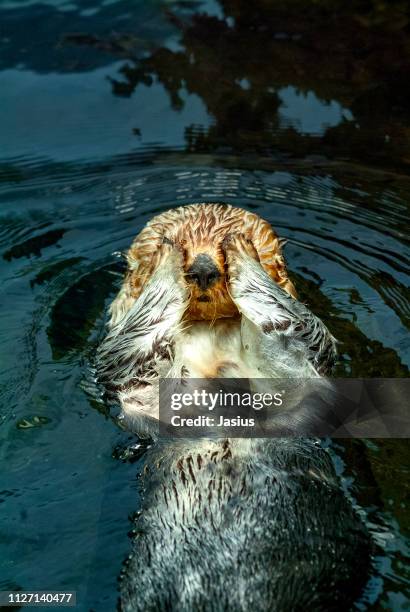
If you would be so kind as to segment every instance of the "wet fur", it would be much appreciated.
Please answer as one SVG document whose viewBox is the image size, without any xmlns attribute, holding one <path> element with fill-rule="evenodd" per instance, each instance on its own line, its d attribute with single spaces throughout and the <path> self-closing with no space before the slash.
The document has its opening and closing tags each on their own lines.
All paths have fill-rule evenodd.
<svg viewBox="0 0 410 612">
<path fill-rule="evenodd" d="M 228 234 L 241 233 L 247 238 L 252 240 L 263 268 L 271 278 L 291 295 L 296 296 L 296 291 L 287 274 L 285 263 L 281 251 L 281 241 L 268 222 L 250 212 L 224 204 L 208 205 L 195 204 L 169 210 L 152 219 L 135 239 L 127 254 L 128 270 L 122 290 L 112 306 L 111 310 L 112 318 L 111 323 L 116 323 L 145 288 L 146 284 L 158 267 L 164 242 L 178 245 L 184 257 L 184 271 L 188 272 L 197 255 L 206 254 L 213 260 L 221 275 L 219 280 L 207 291 L 201 291 L 193 283 L 189 284 L 191 298 L 187 307 L 186 317 L 191 320 L 214 320 L 237 315 L 238 311 L 228 292 L 225 280 L 225 256 L 223 248 L 223 241 Z M 206 295 L 207 301 L 198 301 L 198 297 Z"/>
<path fill-rule="evenodd" d="M 365 529 L 341 490 L 329 455 L 315 441 L 304 439 L 232 439 L 211 442 L 196 440 L 166 445 L 160 443 L 148 453 L 141 482 L 143 505 L 134 527 L 134 552 L 126 567 L 121 585 L 121 609 L 127 611 L 174 610 L 180 612 L 205 611 L 279 612 L 348 610 L 361 591 L 366 581 L 369 564 L 369 542 Z"/>
<path fill-rule="evenodd" d="M 146 455 L 141 483 L 143 494 L 143 510 L 135 525 L 134 552 L 121 585 L 121 607 L 125 610 L 210 610 L 344 610 L 355 600 L 364 584 L 369 560 L 369 540 L 363 525 L 341 491 L 328 453 L 310 439 L 290 439 L 157 441 Z M 322 322 L 294 297 L 295 291 L 288 278 L 276 235 L 264 223 L 253 221 L 255 228 L 263 227 L 275 247 L 269 264 L 267 251 L 261 254 L 256 245 L 265 243 L 250 235 L 248 213 L 222 205 L 196 205 L 168 213 L 175 221 L 172 237 L 166 222 L 161 227 L 161 215 L 150 223 L 162 240 L 143 266 L 137 261 L 135 244 L 145 244 L 138 236 L 129 254 L 130 268 L 123 287 L 111 308 L 110 329 L 97 354 L 99 377 L 109 396 L 120 401 L 125 424 L 141 436 L 156 438 L 158 421 L 158 387 L 159 377 L 318 378 L 329 370 L 335 357 L 335 340 Z M 187 241 L 186 217 L 197 220 L 196 235 L 202 235 L 201 252 L 207 251 L 223 270 L 222 285 L 209 292 L 214 300 L 223 295 L 222 306 L 212 303 L 221 316 L 209 320 L 201 305 L 198 321 L 198 296 L 184 274 L 194 257 Z M 136 290 L 135 270 L 143 274 Z M 226 218 L 234 219 L 234 231 L 226 222 Z M 278 260 L 280 271 L 275 271 L 272 262 Z M 324 391 L 329 384 L 323 379 Z"/>
</svg>

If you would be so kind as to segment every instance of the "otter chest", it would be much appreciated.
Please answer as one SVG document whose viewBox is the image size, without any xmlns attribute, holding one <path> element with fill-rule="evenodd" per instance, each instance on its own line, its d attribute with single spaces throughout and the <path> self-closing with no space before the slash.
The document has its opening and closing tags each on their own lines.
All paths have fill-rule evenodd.
<svg viewBox="0 0 410 612">
<path fill-rule="evenodd" d="M 240 319 L 220 319 L 214 322 L 202 321 L 190 323 L 189 328 L 180 333 L 176 340 L 174 366 L 172 376 L 182 376 L 194 378 L 241 378 L 250 376 L 249 368 L 244 361 L 244 351 L 241 338 L 241 326 Z"/>
</svg>

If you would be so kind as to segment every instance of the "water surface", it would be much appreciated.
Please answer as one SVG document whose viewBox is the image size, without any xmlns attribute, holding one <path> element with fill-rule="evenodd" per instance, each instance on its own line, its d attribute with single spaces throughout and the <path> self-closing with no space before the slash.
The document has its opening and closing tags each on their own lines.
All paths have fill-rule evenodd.
<svg viewBox="0 0 410 612">
<path fill-rule="evenodd" d="M 130 548 L 129 519 L 138 508 L 137 475 L 140 464 L 121 461 L 121 448 L 136 442 L 116 426 L 108 412 L 84 392 L 87 364 L 104 330 L 105 310 L 120 285 L 124 252 L 137 232 L 155 214 L 181 203 L 223 201 L 252 210 L 270 221 L 287 243 L 285 255 L 302 299 L 325 321 L 340 342 L 339 376 L 407 377 L 410 364 L 408 271 L 409 113 L 406 81 L 400 78 L 409 65 L 407 6 L 396 1 L 387 14 L 382 5 L 364 7 L 353 3 L 350 11 L 335 2 L 320 2 L 318 10 L 300 11 L 296 4 L 238 2 L 86 1 L 0 1 L 1 44 L 0 263 L 1 267 L 0 338 L 0 464 L 0 589 L 76 589 L 81 610 L 114 610 L 117 597 L 117 577 Z M 408 610 L 408 441 L 356 441 L 331 444 L 347 492 L 358 505 L 379 546 L 370 583 L 358 609 Z M 332 40 L 335 52 L 323 54 Z M 351 44 L 360 37 L 360 51 Z"/>
</svg>

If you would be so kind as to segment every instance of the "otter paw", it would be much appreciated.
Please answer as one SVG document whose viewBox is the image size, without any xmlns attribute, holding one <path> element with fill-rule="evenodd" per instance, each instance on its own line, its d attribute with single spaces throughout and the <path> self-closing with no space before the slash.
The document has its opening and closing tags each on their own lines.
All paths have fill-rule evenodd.
<svg viewBox="0 0 410 612">
<path fill-rule="evenodd" d="M 257 261 L 259 261 L 259 257 L 256 249 L 251 239 L 242 233 L 231 233 L 225 237 L 222 243 L 222 248 L 228 264 L 235 258 L 248 256 Z"/>
<path fill-rule="evenodd" d="M 169 238 L 164 236 L 161 243 L 159 244 L 154 256 L 154 268 L 156 269 L 162 266 L 173 267 L 182 271 L 184 263 L 184 253 L 182 248 L 180 245 Z"/>
<path fill-rule="evenodd" d="M 175 282 L 181 286 L 185 286 L 184 277 L 184 264 L 185 260 L 183 248 L 178 244 L 166 237 L 165 236 L 160 244 L 159 244 L 153 259 L 152 266 L 152 272 L 172 278 Z"/>
<path fill-rule="evenodd" d="M 246 267 L 246 263 L 249 258 L 259 262 L 259 256 L 251 240 L 249 239 L 243 234 L 237 233 L 239 234 L 228 234 L 225 238 L 222 244 L 222 248 L 225 256 L 225 260 L 227 271 L 227 280 L 230 285 L 240 276 L 241 271 Z"/>
</svg>

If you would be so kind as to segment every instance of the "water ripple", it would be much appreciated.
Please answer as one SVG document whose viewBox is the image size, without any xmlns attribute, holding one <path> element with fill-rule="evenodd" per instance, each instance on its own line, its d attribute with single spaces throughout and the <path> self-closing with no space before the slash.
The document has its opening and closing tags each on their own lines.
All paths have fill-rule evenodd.
<svg viewBox="0 0 410 612">
<path fill-rule="evenodd" d="M 145 155 L 125 156 L 103 164 L 51 165 L 46 159 L 13 159 L 6 178 L 0 185 L 0 266 L 1 282 L 0 321 L 0 357 L 4 363 L 0 376 L 0 425 L 10 441 L 8 462 L 15 479 L 24 473 L 27 461 L 42 461 L 38 487 L 44 487 L 56 477 L 50 474 L 46 451 L 55 463 L 62 452 L 67 464 L 55 474 L 65 473 L 72 458 L 65 440 L 73 434 L 73 445 L 82 434 L 81 419 L 92 418 L 86 396 L 81 390 L 88 356 L 92 353 L 103 331 L 106 307 L 120 286 L 124 265 L 121 256 L 143 225 L 153 216 L 173 206 L 193 202 L 223 201 L 252 210 L 270 221 L 280 235 L 288 239 L 285 254 L 301 298 L 324 320 L 339 340 L 340 361 L 336 370 L 339 376 L 407 376 L 410 362 L 408 270 L 409 252 L 403 230 L 408 220 L 409 181 L 363 178 L 353 181 L 351 175 L 323 169 L 315 175 L 301 167 L 267 167 L 266 160 L 253 160 L 246 163 L 195 156 L 189 162 L 175 151 L 172 155 L 146 149 Z M 74 472 L 70 477 L 70 502 L 80 510 L 85 504 Z M 104 418 L 93 422 L 93 431 L 102 431 L 93 448 L 107 445 L 108 434 L 103 429 Z M 385 579 L 397 583 L 398 573 L 382 567 Z M 66 542 L 74 542 L 78 522 L 65 533 Z M 86 490 L 91 486 L 79 464 L 76 468 Z M 59 509 L 63 499 L 56 489 L 52 503 Z M 28 436 L 40 441 L 30 446 L 30 457 L 25 453 Z M 83 515 L 84 532 L 89 534 L 91 517 Z M 37 503 L 36 520 L 39 525 L 45 508 Z M 93 474 L 94 495 L 101 490 L 97 474 Z M 38 496 L 26 481 L 26 496 Z M 399 553 L 395 549 L 382 559 L 396 559 Z M 5 487 L 5 504 L 15 503 Z M 67 572 L 62 559 L 58 571 Z M 50 533 L 51 542 L 57 539 L 55 533 Z M 373 532 L 384 533 L 379 525 Z M 83 448 L 89 450 L 88 442 L 83 441 Z"/>
</svg>

